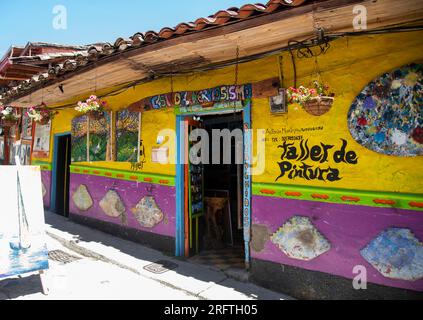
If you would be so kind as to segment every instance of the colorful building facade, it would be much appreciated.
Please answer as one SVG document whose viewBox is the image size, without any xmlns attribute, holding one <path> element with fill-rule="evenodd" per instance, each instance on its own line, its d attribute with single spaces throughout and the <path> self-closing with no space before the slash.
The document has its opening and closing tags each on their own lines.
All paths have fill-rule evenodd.
<svg viewBox="0 0 423 320">
<path fill-rule="evenodd" d="M 235 184 L 243 186 L 233 200 L 238 203 L 238 230 L 242 235 L 242 255 L 251 280 L 300 298 L 403 297 L 420 297 L 423 290 L 423 215 L 422 73 L 423 31 L 345 36 L 331 40 L 324 52 L 307 58 L 296 55 L 299 50 L 288 50 L 218 69 L 174 75 L 138 84 L 110 95 L 110 88 L 87 93 L 50 106 L 60 111 L 51 122 L 50 151 L 43 157 L 33 157 L 33 164 L 39 164 L 43 171 L 44 204 L 54 210 L 68 212 L 71 219 L 186 257 L 198 254 L 204 246 L 204 215 L 194 210 L 193 166 L 183 161 L 189 152 L 188 134 L 199 124 L 197 117 L 208 123 L 232 117 L 240 124 L 243 132 L 243 165 Z M 334 99 L 330 108 L 317 115 L 312 110 L 295 103 L 288 103 L 283 113 L 271 112 L 270 98 L 278 95 L 278 89 L 311 84 L 315 79 L 328 85 Z M 108 110 L 102 119 L 93 120 L 64 105 L 74 105 L 91 94 L 104 97 Z M 353 283 L 364 276 L 367 280 L 367 290 L 355 290 Z M 200 200 L 204 214 L 204 189 Z"/>
</svg>

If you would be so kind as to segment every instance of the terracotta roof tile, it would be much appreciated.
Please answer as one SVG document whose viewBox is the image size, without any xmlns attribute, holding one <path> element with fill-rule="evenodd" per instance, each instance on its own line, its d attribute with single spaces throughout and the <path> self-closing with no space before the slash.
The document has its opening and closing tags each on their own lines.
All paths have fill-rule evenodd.
<svg viewBox="0 0 423 320">
<path fill-rule="evenodd" d="M 298 6 L 303 4 L 307 0 L 271 0 L 266 4 L 246 4 L 239 8 L 233 7 L 226 10 L 221 10 L 210 16 L 199 18 L 193 22 L 185 22 L 178 24 L 175 28 L 169 27 L 163 27 L 159 32 L 152 31 L 148 31 L 144 33 L 138 32 L 128 39 L 120 37 L 113 44 L 107 43 L 102 43 L 91 45 L 87 50 L 82 52 L 71 58 L 63 63 L 52 66 L 47 73 L 38 77 L 34 77 L 26 83 L 13 88 L 4 94 L 2 98 L 10 98 L 22 93 L 29 88 L 54 78 L 65 73 L 72 72 L 83 66 L 109 55 L 128 50 L 133 47 L 137 47 L 181 36 L 185 34 L 197 32 L 206 28 L 223 26 L 228 23 L 234 22 L 249 18 L 254 16 L 272 13 L 290 6 Z"/>
</svg>

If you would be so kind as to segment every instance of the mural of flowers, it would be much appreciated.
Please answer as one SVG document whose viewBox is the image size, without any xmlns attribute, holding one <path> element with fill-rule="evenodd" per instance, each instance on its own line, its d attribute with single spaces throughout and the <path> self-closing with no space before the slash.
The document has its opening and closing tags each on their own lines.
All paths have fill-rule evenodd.
<svg viewBox="0 0 423 320">
<path fill-rule="evenodd" d="M 351 135 L 360 144 L 369 149 L 379 153 L 397 156 L 414 156 L 423 155 L 423 75 L 423 64 L 412 64 L 384 74 L 367 85 L 354 100 L 348 115 L 348 124 Z"/>
</svg>

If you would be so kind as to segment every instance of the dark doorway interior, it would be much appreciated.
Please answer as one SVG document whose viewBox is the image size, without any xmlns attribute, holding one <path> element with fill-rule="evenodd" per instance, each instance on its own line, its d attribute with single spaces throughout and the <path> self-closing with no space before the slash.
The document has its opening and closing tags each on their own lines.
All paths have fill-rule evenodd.
<svg viewBox="0 0 423 320">
<path fill-rule="evenodd" d="M 243 140 L 242 136 L 243 124 L 243 119 L 242 112 L 219 115 L 200 116 L 201 127 L 208 131 L 210 146 L 209 157 L 209 164 L 203 164 L 205 210 L 212 210 L 217 228 L 209 227 L 214 224 L 209 221 L 210 213 L 206 215 L 202 222 L 202 231 L 200 234 L 200 253 L 191 259 L 201 263 L 213 265 L 222 269 L 237 267 L 243 267 L 244 248 L 242 216 L 243 174 L 243 163 L 236 164 L 236 139 L 232 137 L 230 146 L 231 158 L 230 164 L 224 164 L 223 157 L 225 151 L 222 139 L 220 146 L 220 164 L 213 163 L 213 154 L 215 146 L 212 145 L 212 133 L 214 129 L 222 130 L 227 128 L 231 132 L 236 129 L 240 129 L 241 133 L 241 141 L 238 141 L 241 153 L 243 149 Z M 216 207 L 219 207 L 219 201 L 213 201 L 216 199 L 227 199 L 227 204 L 223 209 L 213 210 L 214 205 L 210 205 L 210 203 L 216 203 Z M 219 241 L 215 241 L 214 235 L 219 234 Z"/>
<path fill-rule="evenodd" d="M 71 135 L 65 135 L 57 137 L 56 151 L 57 155 L 55 166 L 56 173 L 55 178 L 55 190 L 53 190 L 55 199 L 53 211 L 58 214 L 63 216 L 68 217 L 69 213 L 69 182 L 70 174 L 71 152 Z"/>
</svg>

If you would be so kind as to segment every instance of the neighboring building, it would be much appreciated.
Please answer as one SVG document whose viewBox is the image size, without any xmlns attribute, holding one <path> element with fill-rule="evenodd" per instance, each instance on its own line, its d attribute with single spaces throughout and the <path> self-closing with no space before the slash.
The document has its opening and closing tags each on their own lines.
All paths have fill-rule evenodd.
<svg viewBox="0 0 423 320">
<path fill-rule="evenodd" d="M 423 3 L 419 1 L 278 1 L 274 0 L 264 5 L 251 5 L 219 11 L 215 15 L 155 32 L 137 33 L 129 39 L 120 38 L 113 44 L 89 48 L 86 58 L 70 59 L 48 70 L 49 76 L 3 93 L 3 104 L 23 108 L 35 101 L 59 112 L 49 126 L 39 126 L 34 138 L 37 144 L 32 163 L 42 166 L 45 206 L 76 221 L 183 256 L 214 263 L 214 258 L 203 253 L 210 247 L 225 267 L 239 267 L 241 256 L 252 281 L 299 298 L 421 298 L 423 289 L 423 126 L 422 101 Z M 231 150 L 244 143 L 244 157 L 240 165 L 208 164 L 202 166 L 184 163 L 191 143 L 187 136 L 198 126 L 207 129 L 242 129 L 241 143 L 231 142 Z M 314 79 L 326 85 L 334 95 L 320 103 L 286 104 L 283 88 L 309 86 Z M 87 99 L 92 93 L 107 101 L 108 111 L 98 118 L 82 116 L 74 109 L 78 101 Z M 367 290 L 355 290 L 353 285 L 361 282 L 366 276 Z M 229 204 L 222 214 L 217 212 L 225 205 L 222 198 Z M 212 209 L 206 214 L 207 204 Z"/>
<path fill-rule="evenodd" d="M 9 91 L 18 86 L 27 87 L 43 78 L 48 78 L 48 70 L 53 67 L 64 62 L 69 59 L 79 59 L 88 55 L 88 49 L 92 46 L 74 46 L 45 43 L 33 43 L 29 42 L 25 47 L 12 46 L 6 53 L 0 61 L 0 95 L 4 94 Z M 13 164 L 15 155 L 20 156 L 22 164 L 30 164 L 30 158 L 33 132 L 32 131 L 32 121 L 25 116 L 26 109 L 21 109 L 16 112 L 22 117 L 16 129 L 14 126 L 10 132 L 0 124 L 0 164 Z M 30 103 L 27 107 L 31 107 Z"/>
</svg>

